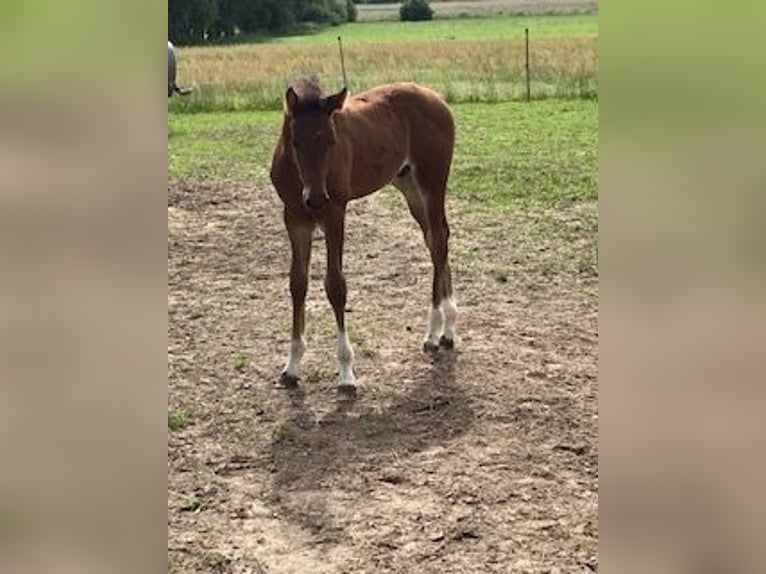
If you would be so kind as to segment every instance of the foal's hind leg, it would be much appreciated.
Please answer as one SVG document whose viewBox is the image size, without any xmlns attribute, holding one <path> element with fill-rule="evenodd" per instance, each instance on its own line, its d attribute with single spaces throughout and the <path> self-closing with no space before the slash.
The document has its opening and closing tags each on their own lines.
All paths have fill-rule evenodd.
<svg viewBox="0 0 766 574">
<path fill-rule="evenodd" d="M 421 193 L 414 178 L 414 173 L 410 166 L 405 166 L 392 183 L 404 196 L 407 202 L 410 212 L 419 225 L 426 241 L 428 243 L 427 237 L 428 225 L 425 209 Z"/>
<path fill-rule="evenodd" d="M 429 231 L 429 226 L 424 199 L 414 177 L 414 172 L 410 166 L 406 166 L 393 182 L 394 186 L 402 192 L 405 197 L 412 216 L 418 222 L 429 250 L 431 249 L 431 241 Z M 433 305 L 429 308 L 428 321 L 428 329 L 423 346 L 426 351 L 438 350 L 440 337 L 443 331 L 444 321 L 444 315 L 440 305 Z"/>
<path fill-rule="evenodd" d="M 441 347 L 448 349 L 454 348 L 455 330 L 455 326 L 458 310 L 452 285 L 452 281 L 451 270 L 448 257 L 445 262 L 444 281 L 444 291 L 441 306 L 445 319 L 444 330 L 439 342 Z"/>
<path fill-rule="evenodd" d="M 427 242 L 430 249 L 433 266 L 432 306 L 429 312 L 429 332 L 424 347 L 428 350 L 435 350 L 440 346 L 451 350 L 454 346 L 454 328 L 457 312 L 452 290 L 451 272 L 448 260 L 448 241 L 450 232 L 444 208 L 444 194 L 429 194 L 425 191 L 423 198 L 428 225 Z"/>
<path fill-rule="evenodd" d="M 424 350 L 431 351 L 437 350 L 440 346 L 450 349 L 454 347 L 454 329 L 457 313 L 457 307 L 454 300 L 447 248 L 449 230 L 444 209 L 444 191 L 428 193 L 417 181 L 413 169 L 408 166 L 403 173 L 396 178 L 393 183 L 405 196 L 411 213 L 421 227 L 427 245 L 431 253 L 434 270 L 432 294 L 432 304 L 429 310 L 428 330 L 424 343 Z M 439 189 L 434 185 L 432 189 Z"/>
</svg>

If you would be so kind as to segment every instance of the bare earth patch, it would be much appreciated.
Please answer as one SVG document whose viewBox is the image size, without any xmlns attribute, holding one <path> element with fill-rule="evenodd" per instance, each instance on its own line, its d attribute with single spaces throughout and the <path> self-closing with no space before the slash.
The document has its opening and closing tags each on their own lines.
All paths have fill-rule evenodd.
<svg viewBox="0 0 766 574">
<path fill-rule="evenodd" d="M 595 217 L 595 204 L 544 215 L 552 221 L 550 235 L 536 235 L 538 214 L 510 216 L 451 213 L 454 280 L 460 306 L 456 350 L 431 357 L 421 352 L 430 288 L 430 263 L 421 237 L 402 200 L 391 189 L 350 206 L 345 263 L 349 290 L 349 331 L 357 356 L 356 373 L 363 388 L 353 403 L 337 397 L 334 322 L 323 292 L 324 242 L 315 241 L 307 311 L 308 346 L 300 389 L 290 392 L 275 385 L 288 348 L 290 319 L 288 284 L 289 250 L 278 198 L 271 189 L 219 184 L 175 184 L 168 189 L 168 332 L 169 410 L 175 421 L 168 437 L 168 571 L 173 572 L 257 573 L 490 572 L 588 572 L 597 570 L 597 310 L 594 234 L 581 220 Z"/>
</svg>

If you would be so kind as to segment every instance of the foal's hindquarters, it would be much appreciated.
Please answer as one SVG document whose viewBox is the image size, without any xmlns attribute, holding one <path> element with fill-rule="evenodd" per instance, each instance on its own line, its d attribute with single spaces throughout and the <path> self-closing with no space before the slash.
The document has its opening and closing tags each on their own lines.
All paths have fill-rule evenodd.
<svg viewBox="0 0 766 574">
<path fill-rule="evenodd" d="M 454 329 L 457 312 L 448 257 L 449 228 L 445 211 L 446 188 L 453 154 L 455 129 L 451 112 L 444 101 L 433 91 L 410 84 L 395 84 L 372 89 L 347 100 L 345 91 L 325 97 L 315 84 L 287 90 L 282 136 L 275 151 L 271 174 L 273 183 L 285 205 L 285 220 L 292 251 L 290 285 L 293 307 L 293 324 L 290 351 L 281 379 L 284 384 L 295 384 L 298 379 L 299 365 L 304 352 L 305 303 L 313 231 L 318 223 L 324 232 L 327 249 L 326 293 L 334 312 L 338 331 L 339 389 L 355 389 L 357 383 L 353 369 L 354 354 L 347 335 L 345 318 L 346 282 L 342 268 L 346 203 L 392 183 L 404 194 L 411 213 L 421 228 L 433 265 L 433 279 L 424 350 L 431 352 L 454 347 Z"/>
<path fill-rule="evenodd" d="M 425 351 L 434 352 L 441 348 L 449 350 L 454 347 L 457 307 L 454 295 L 448 251 L 450 231 L 446 216 L 446 192 L 453 154 L 455 137 L 454 121 L 450 110 L 437 94 L 427 89 L 419 88 L 412 96 L 412 108 L 417 109 L 416 102 L 423 98 L 430 104 L 417 111 L 417 122 L 411 121 L 407 156 L 404 163 L 391 183 L 404 194 L 411 213 L 420 227 L 431 256 L 433 268 L 431 303 L 428 314 L 428 329 L 423 346 Z"/>
</svg>

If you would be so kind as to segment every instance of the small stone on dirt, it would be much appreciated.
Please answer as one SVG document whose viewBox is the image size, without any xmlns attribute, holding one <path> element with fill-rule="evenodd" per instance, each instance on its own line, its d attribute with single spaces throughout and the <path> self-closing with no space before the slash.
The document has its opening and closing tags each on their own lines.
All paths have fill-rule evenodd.
<svg viewBox="0 0 766 574">
<path fill-rule="evenodd" d="M 437 542 L 442 540 L 446 537 L 445 536 L 444 532 L 439 531 L 441 532 L 436 532 L 432 534 L 429 536 L 429 540 L 433 542 Z"/>
<path fill-rule="evenodd" d="M 476 539 L 480 539 L 480 535 L 476 530 L 472 528 L 464 528 L 457 531 L 453 537 L 454 540 Z"/>
<path fill-rule="evenodd" d="M 404 482 L 404 478 L 401 475 L 392 473 L 388 473 L 381 476 L 380 480 L 387 483 L 392 484 L 400 484 Z"/>
<path fill-rule="evenodd" d="M 571 452 L 579 456 L 583 455 L 587 453 L 589 449 L 587 444 L 575 445 L 560 444 L 555 446 L 554 445 L 554 450 L 559 450 Z"/>
</svg>

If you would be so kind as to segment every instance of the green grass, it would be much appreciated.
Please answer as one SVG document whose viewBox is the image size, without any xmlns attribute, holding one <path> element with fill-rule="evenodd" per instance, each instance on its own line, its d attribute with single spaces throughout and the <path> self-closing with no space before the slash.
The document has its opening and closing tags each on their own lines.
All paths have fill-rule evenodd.
<svg viewBox="0 0 766 574">
<path fill-rule="evenodd" d="M 383 43 L 461 41 L 505 40 L 524 38 L 524 29 L 529 27 L 532 38 L 594 36 L 598 34 L 598 14 L 579 14 L 577 15 L 552 15 L 433 20 L 422 22 L 391 22 L 377 21 L 349 23 L 329 28 L 319 28 L 313 32 L 264 40 L 270 43 L 299 44 L 320 44 L 335 43 L 338 36 L 342 37 L 344 44 L 350 45 L 354 43 Z"/>
<path fill-rule="evenodd" d="M 174 410 L 168 412 L 168 429 L 172 431 L 176 431 L 184 428 L 192 423 L 193 414 L 190 409 L 182 408 Z"/>
<path fill-rule="evenodd" d="M 450 183 L 451 197 L 470 210 L 493 209 L 535 204 L 558 205 L 597 199 L 598 103 L 585 100 L 545 100 L 529 104 L 517 102 L 494 104 L 463 104 L 453 106 L 457 128 L 456 152 Z M 282 119 L 281 112 L 248 112 L 244 113 L 174 114 L 169 115 L 168 172 L 169 180 L 222 180 L 251 182 L 270 188 L 268 176 L 272 150 L 278 136 Z"/>
<path fill-rule="evenodd" d="M 233 365 L 235 370 L 240 373 L 245 372 L 250 364 L 250 359 L 241 356 L 236 358 Z"/>
<path fill-rule="evenodd" d="M 457 145 L 450 183 L 450 189 L 453 196 L 476 208 L 487 207 L 494 209 L 524 203 L 560 204 L 597 199 L 598 143 L 598 103 L 586 101 L 574 101 L 566 102 L 549 100 L 534 103 L 480 104 L 455 106 L 458 135 Z"/>
<path fill-rule="evenodd" d="M 241 113 L 187 114 L 169 114 L 168 125 L 168 176 L 170 180 L 189 179 L 248 181 L 256 181 L 263 185 L 267 183 L 273 145 L 278 139 L 282 116 L 280 112 L 246 112 Z"/>
<path fill-rule="evenodd" d="M 434 19 L 454 18 L 491 17 L 514 15 L 572 14 L 577 13 L 581 14 L 597 12 L 597 4 L 595 0 L 583 0 L 575 4 L 570 3 L 563 5 L 555 1 L 539 0 L 533 4 L 525 3 L 514 0 L 449 0 L 447 1 L 431 1 L 431 7 L 434 12 Z M 372 4 L 357 4 L 359 21 L 399 20 L 400 3 L 388 2 Z"/>
<path fill-rule="evenodd" d="M 596 14 L 455 19 L 408 23 L 396 22 L 357 22 L 330 28 L 318 28 L 315 32 L 237 45 L 188 48 L 179 50 L 179 82 L 196 87 L 191 96 L 171 98 L 168 108 L 175 113 L 195 113 L 267 110 L 281 110 L 284 90 L 297 76 L 317 74 L 327 90 L 338 89 L 342 80 L 336 38 L 343 35 L 348 85 L 353 94 L 376 85 L 397 81 L 414 81 L 440 91 L 450 103 L 481 102 L 489 103 L 522 100 L 526 98 L 526 81 L 524 29 L 529 26 L 531 33 L 530 56 L 531 91 L 533 99 L 598 99 L 598 23 Z"/>
</svg>

